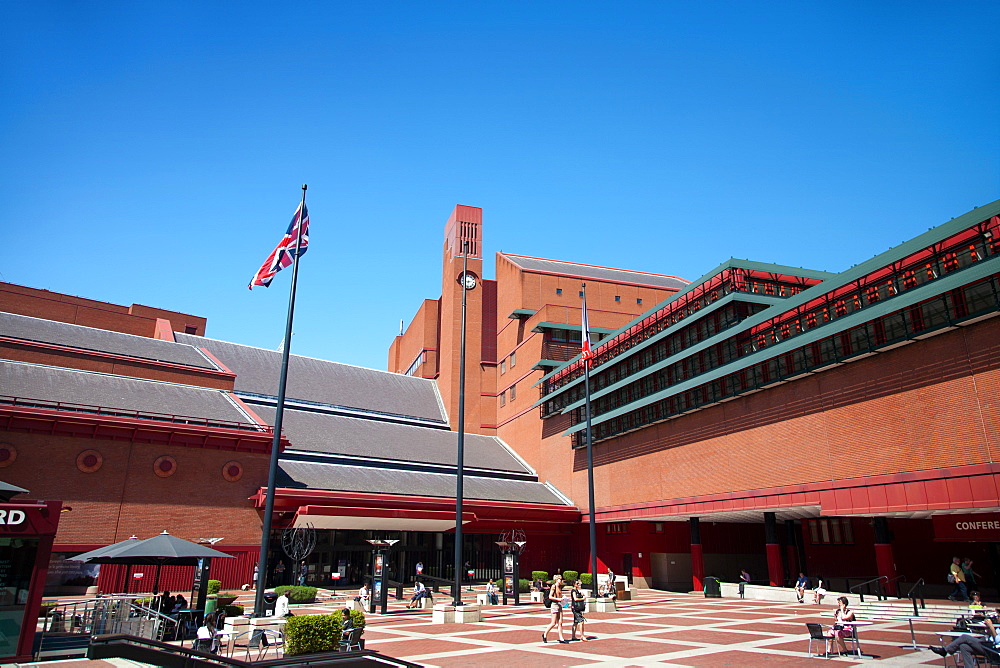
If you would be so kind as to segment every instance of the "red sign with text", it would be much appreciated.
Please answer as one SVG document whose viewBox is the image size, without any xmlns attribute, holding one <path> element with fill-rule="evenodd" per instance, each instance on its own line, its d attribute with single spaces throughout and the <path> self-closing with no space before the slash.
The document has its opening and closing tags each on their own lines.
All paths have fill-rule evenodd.
<svg viewBox="0 0 1000 668">
<path fill-rule="evenodd" d="M 932 517 L 935 541 L 984 542 L 1000 542 L 1000 513 L 984 513 L 982 514 L 952 515 L 937 515 Z"/>
</svg>

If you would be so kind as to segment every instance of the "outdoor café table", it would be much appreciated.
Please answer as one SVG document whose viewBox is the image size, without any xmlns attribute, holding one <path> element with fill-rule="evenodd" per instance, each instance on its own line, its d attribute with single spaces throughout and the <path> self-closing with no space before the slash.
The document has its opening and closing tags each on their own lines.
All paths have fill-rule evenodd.
<svg viewBox="0 0 1000 668">
<path fill-rule="evenodd" d="M 844 622 L 838 622 L 837 624 L 854 626 L 854 634 L 856 641 L 856 655 L 859 657 L 863 656 L 861 651 L 860 642 L 859 626 L 873 625 L 876 622 L 864 620 L 854 620 L 856 621 Z M 823 625 L 831 629 L 836 625 Z"/>
</svg>

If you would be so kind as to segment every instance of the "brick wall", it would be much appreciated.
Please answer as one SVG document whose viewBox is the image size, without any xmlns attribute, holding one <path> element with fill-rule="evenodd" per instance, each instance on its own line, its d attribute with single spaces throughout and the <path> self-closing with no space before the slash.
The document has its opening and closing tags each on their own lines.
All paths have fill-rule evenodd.
<svg viewBox="0 0 1000 668">
<path fill-rule="evenodd" d="M 950 332 L 619 437 L 595 445 L 595 461 L 598 465 L 597 506 L 615 505 L 882 474 L 995 461 L 1000 439 L 1000 419 L 997 415 L 997 393 L 1000 388 L 1000 320 L 993 319 Z M 575 452 L 573 499 L 585 500 L 586 478 L 584 451 Z"/>
</svg>

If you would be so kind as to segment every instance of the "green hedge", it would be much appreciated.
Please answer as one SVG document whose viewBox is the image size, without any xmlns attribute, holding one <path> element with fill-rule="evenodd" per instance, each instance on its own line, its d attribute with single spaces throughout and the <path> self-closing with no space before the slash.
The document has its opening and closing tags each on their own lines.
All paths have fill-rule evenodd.
<svg viewBox="0 0 1000 668">
<path fill-rule="evenodd" d="M 579 577 L 581 581 L 584 586 L 589 586 L 593 583 L 592 573 L 580 573 Z"/>
<path fill-rule="evenodd" d="M 546 571 L 532 571 L 531 576 L 533 580 L 540 580 L 546 583 L 549 579 L 549 573 Z"/>
<path fill-rule="evenodd" d="M 518 591 L 521 593 L 526 593 L 530 592 L 531 581 L 525 578 L 520 578 L 518 582 Z"/>
<path fill-rule="evenodd" d="M 290 602 L 299 603 L 314 603 L 316 598 L 317 588 L 309 586 L 279 586 L 274 589 L 274 594 L 279 595 L 285 592 Z"/>
<path fill-rule="evenodd" d="M 221 580 L 214 580 L 210 579 L 208 582 L 207 594 L 216 594 L 220 591 L 221 587 Z"/>
<path fill-rule="evenodd" d="M 235 617 L 243 615 L 245 610 L 243 605 L 239 604 L 231 604 L 223 607 L 227 617 Z"/>
<path fill-rule="evenodd" d="M 337 613 L 322 615 L 298 615 L 287 618 L 284 630 L 284 651 L 287 656 L 310 653 L 338 651 L 342 635 L 342 615 Z"/>
<path fill-rule="evenodd" d="M 565 570 L 562 575 L 564 581 L 571 585 L 579 578 L 579 572 L 574 570 Z"/>
</svg>

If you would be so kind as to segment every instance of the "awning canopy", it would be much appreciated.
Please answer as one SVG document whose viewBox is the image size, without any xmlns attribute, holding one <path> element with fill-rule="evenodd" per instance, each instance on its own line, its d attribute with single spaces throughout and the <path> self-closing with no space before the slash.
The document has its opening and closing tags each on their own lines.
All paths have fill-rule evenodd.
<svg viewBox="0 0 1000 668">
<path fill-rule="evenodd" d="M 422 509 L 402 509 L 363 507 L 306 505 L 299 508 L 293 520 L 293 526 L 298 527 L 309 525 L 317 529 L 335 529 L 384 530 L 439 532 L 454 530 L 456 515 L 454 511 L 450 511 Z M 466 524 L 477 520 L 476 514 L 463 511 L 462 522 Z"/>
</svg>

